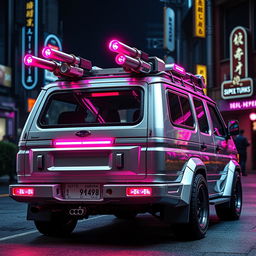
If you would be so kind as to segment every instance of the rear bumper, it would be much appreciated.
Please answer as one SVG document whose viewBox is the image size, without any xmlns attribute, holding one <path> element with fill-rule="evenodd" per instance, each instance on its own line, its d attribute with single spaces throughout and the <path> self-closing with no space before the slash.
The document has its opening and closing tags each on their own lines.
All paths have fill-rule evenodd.
<svg viewBox="0 0 256 256">
<path fill-rule="evenodd" d="M 101 186 L 101 199 L 97 200 L 73 199 L 69 199 L 65 198 L 62 184 L 21 184 L 10 185 L 9 190 L 10 197 L 19 202 L 38 203 L 46 204 L 50 203 L 59 204 L 84 204 L 88 205 L 93 204 L 101 205 L 108 204 L 123 205 L 144 204 L 164 204 L 174 206 L 181 206 L 188 205 L 188 200 L 190 193 L 191 186 L 180 183 L 171 184 L 166 184 L 106 184 Z M 134 187 L 146 187 L 152 189 L 152 194 L 149 196 L 134 196 L 136 197 L 126 195 L 126 190 L 129 186 L 129 188 Z M 33 188 L 34 192 L 33 196 L 18 196 L 13 194 L 13 190 L 16 188 Z"/>
</svg>

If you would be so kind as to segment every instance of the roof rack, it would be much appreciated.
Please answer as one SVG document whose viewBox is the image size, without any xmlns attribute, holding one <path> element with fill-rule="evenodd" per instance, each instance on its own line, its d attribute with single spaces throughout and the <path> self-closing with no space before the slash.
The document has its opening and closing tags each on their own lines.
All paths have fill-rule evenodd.
<svg viewBox="0 0 256 256">
<path fill-rule="evenodd" d="M 80 79 L 89 76 L 112 75 L 118 75 L 130 73 L 145 74 L 150 74 L 162 72 L 166 73 L 170 77 L 171 81 L 199 92 L 204 93 L 205 83 L 203 76 L 199 75 L 194 75 L 190 73 L 186 72 L 184 68 L 176 64 L 166 64 L 163 60 L 156 57 L 151 57 L 146 53 L 133 47 L 131 47 L 117 40 L 112 40 L 109 44 L 109 49 L 117 54 L 115 58 L 116 63 L 123 68 L 114 68 L 102 69 L 98 67 L 92 67 L 92 63 L 89 60 L 59 51 L 49 47 L 43 48 L 42 55 L 47 59 L 43 59 L 29 54 L 24 57 L 24 61 L 25 65 L 38 67 L 41 68 L 46 69 L 52 72 L 61 79 L 65 78 L 74 79 Z"/>
</svg>

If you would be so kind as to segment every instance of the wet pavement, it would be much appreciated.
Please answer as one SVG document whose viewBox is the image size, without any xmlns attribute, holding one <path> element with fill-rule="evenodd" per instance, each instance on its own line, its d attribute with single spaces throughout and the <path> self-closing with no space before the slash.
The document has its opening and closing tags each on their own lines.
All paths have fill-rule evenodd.
<svg viewBox="0 0 256 256">
<path fill-rule="evenodd" d="M 196 241 L 178 241 L 172 234 L 171 230 L 149 214 L 139 215 L 134 221 L 126 221 L 117 219 L 113 216 L 93 216 L 87 220 L 83 220 L 79 222 L 73 234 L 66 239 L 45 237 L 35 230 L 33 222 L 26 221 L 26 204 L 18 203 L 5 196 L 0 198 L 0 256 L 52 256 L 69 255 L 76 256 L 86 255 L 123 256 L 134 255 L 139 256 L 143 255 L 152 256 L 164 255 L 177 256 L 256 256 L 256 174 L 251 174 L 243 179 L 244 201 L 242 215 L 240 221 L 221 221 L 216 217 L 214 207 L 211 206 L 211 214 L 210 225 L 207 235 L 204 239 Z M 7 183 L 2 184 L 0 178 L 0 191 L 2 195 L 8 192 L 8 188 Z"/>
</svg>

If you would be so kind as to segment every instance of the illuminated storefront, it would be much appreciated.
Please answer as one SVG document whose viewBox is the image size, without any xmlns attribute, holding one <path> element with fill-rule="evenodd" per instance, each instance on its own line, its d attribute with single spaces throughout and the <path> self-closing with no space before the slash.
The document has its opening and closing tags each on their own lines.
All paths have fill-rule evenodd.
<svg viewBox="0 0 256 256">
<path fill-rule="evenodd" d="M 248 155 L 247 166 L 247 170 L 256 170 L 256 163 L 255 159 L 256 151 L 256 120 L 253 119 L 256 112 L 256 101 L 255 84 L 256 74 L 255 70 L 256 52 L 256 5 L 255 1 L 249 0 L 238 1 L 226 0 L 216 0 L 214 4 L 214 18 L 215 30 L 214 48 L 215 62 L 215 83 L 216 87 L 211 90 L 210 96 L 215 99 L 226 121 L 228 120 L 235 119 L 239 121 L 240 129 L 245 130 L 245 135 L 248 139 L 251 145 L 247 150 Z"/>
</svg>

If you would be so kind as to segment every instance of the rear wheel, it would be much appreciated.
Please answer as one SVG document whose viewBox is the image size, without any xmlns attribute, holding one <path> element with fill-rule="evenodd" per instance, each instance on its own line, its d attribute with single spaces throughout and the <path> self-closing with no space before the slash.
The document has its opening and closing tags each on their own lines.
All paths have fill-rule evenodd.
<svg viewBox="0 0 256 256">
<path fill-rule="evenodd" d="M 185 224 L 181 224 L 174 226 L 174 230 L 177 237 L 179 238 L 193 240 L 202 239 L 205 235 L 207 231 L 209 223 L 209 205 L 208 192 L 207 185 L 205 179 L 202 174 L 197 174 L 194 179 L 192 187 L 191 196 L 190 207 L 190 211 L 189 222 Z"/>
<path fill-rule="evenodd" d="M 221 220 L 237 220 L 240 218 L 242 207 L 242 188 L 240 176 L 238 172 L 236 171 L 234 175 L 234 179 L 233 184 L 231 198 L 229 203 L 228 204 L 224 204 L 216 205 L 215 207 L 217 215 Z"/>
<path fill-rule="evenodd" d="M 62 214 L 58 214 L 58 215 L 53 217 L 52 220 L 48 221 L 34 221 L 36 227 L 41 234 L 48 236 L 57 236 L 61 237 L 64 236 L 68 236 L 75 228 L 77 223 L 77 219 L 75 219 L 67 215 Z"/>
</svg>

